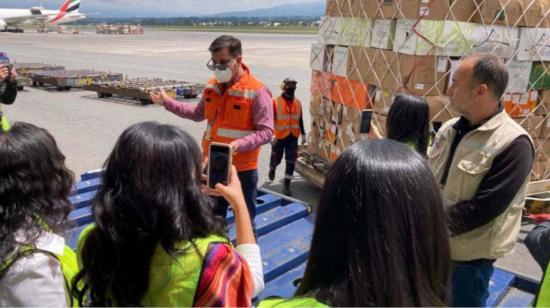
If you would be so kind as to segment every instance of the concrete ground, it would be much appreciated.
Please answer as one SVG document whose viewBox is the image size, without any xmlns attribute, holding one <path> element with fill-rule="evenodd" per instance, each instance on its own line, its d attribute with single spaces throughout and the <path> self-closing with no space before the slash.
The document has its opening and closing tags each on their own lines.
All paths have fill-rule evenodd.
<svg viewBox="0 0 550 308">
<path fill-rule="evenodd" d="M 122 73 L 130 77 L 154 77 L 204 83 L 211 76 L 205 65 L 209 58 L 208 45 L 220 33 L 203 33 L 146 31 L 144 36 L 115 36 L 86 33 L 78 35 L 40 34 L 36 33 L 14 34 L 0 33 L 0 49 L 7 52 L 14 62 L 40 62 L 63 65 L 70 69 L 92 69 Z M 132 124 L 144 121 L 157 121 L 178 126 L 190 133 L 199 142 L 205 125 L 182 119 L 157 106 L 139 106 L 123 101 L 99 99 L 95 93 L 76 90 L 69 92 L 29 88 L 19 95 L 16 104 L 3 107 L 11 121 L 21 121 L 30 122 L 48 129 L 56 138 L 67 159 L 68 166 L 78 175 L 86 171 L 100 168 L 122 131 Z M 235 34 L 243 41 L 245 62 L 256 76 L 267 84 L 275 95 L 280 95 L 279 84 L 285 77 L 292 77 L 299 81 L 297 96 L 304 103 L 306 130 L 309 122 L 309 45 L 317 38 L 312 35 Z M 511 256 L 498 261 L 497 265 L 536 279 L 541 276 L 541 271 L 521 242 L 531 225 L 524 225 L 516 252 Z M 270 147 L 264 146 L 261 153 L 259 169 L 260 185 L 281 192 L 283 187 L 281 183 L 284 164 L 279 167 L 276 179 L 272 184 L 267 179 L 270 151 Z M 294 197 L 314 205 L 318 202 L 319 190 L 298 175 L 293 186 Z"/>
</svg>

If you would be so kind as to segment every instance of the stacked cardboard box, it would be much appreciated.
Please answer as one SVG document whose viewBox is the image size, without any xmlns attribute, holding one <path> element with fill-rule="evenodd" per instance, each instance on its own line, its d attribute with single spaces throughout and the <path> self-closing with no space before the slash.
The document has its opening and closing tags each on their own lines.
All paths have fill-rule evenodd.
<svg viewBox="0 0 550 308">
<path fill-rule="evenodd" d="M 487 52 L 502 57 L 509 67 L 510 82 L 503 100 L 503 105 L 507 112 L 530 133 L 537 145 L 537 164 L 534 168 L 533 179 L 541 179 L 550 174 L 542 167 L 550 164 L 550 138 L 550 1 L 546 0 L 327 0 L 326 14 L 321 23 L 318 41 L 312 45 L 311 61 L 312 75 L 312 128 L 318 132 L 310 136 L 310 150 L 329 162 L 339 153 L 361 138 L 361 111 L 373 107 L 373 123 L 384 131 L 386 118 L 395 96 L 401 93 L 424 97 L 429 104 L 431 121 L 435 123 L 443 123 L 458 115 L 453 110 L 446 94 L 455 68 L 462 57 L 474 52 Z"/>
</svg>

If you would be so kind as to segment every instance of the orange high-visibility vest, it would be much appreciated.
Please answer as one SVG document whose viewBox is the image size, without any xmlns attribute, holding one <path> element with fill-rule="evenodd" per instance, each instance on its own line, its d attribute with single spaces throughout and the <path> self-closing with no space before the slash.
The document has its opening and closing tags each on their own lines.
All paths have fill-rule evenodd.
<svg viewBox="0 0 550 308">
<path fill-rule="evenodd" d="M 274 131 L 275 129 L 275 137 L 278 139 L 283 139 L 287 137 L 291 134 L 296 138 L 301 135 L 301 130 L 299 125 L 300 119 L 302 112 L 301 102 L 295 98 L 289 107 L 289 105 L 282 96 L 279 96 L 274 102 L 276 113 Z"/>
<path fill-rule="evenodd" d="M 203 96 L 205 108 L 205 116 L 208 122 L 207 130 L 204 132 L 202 144 L 203 148 L 203 155 L 208 155 L 209 144 L 212 142 L 224 143 L 228 144 L 235 140 L 245 137 L 255 132 L 253 122 L 252 107 L 257 91 L 265 86 L 252 75 L 247 67 L 243 65 L 245 70 L 245 74 L 242 78 L 223 93 L 221 87 L 214 78 L 209 81 L 205 88 Z M 253 170 L 257 169 L 257 164 L 260 148 L 254 150 L 245 152 L 239 152 L 233 155 L 233 162 L 238 172 Z"/>
</svg>

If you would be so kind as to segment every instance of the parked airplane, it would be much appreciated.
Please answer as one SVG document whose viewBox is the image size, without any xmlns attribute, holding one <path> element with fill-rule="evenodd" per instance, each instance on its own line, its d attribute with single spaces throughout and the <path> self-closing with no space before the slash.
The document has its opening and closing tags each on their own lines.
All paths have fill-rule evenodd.
<svg viewBox="0 0 550 308">
<path fill-rule="evenodd" d="M 73 22 L 87 17 L 83 14 L 79 13 L 79 9 L 81 0 L 66 0 L 59 10 L 47 10 L 42 7 L 35 7 L 28 9 L 12 9 L 0 8 L 0 31 L 13 30 L 19 30 L 19 26 L 25 24 L 36 24 L 42 27 L 49 25 L 55 25 Z M 23 32 L 21 30 L 15 32 Z"/>
</svg>

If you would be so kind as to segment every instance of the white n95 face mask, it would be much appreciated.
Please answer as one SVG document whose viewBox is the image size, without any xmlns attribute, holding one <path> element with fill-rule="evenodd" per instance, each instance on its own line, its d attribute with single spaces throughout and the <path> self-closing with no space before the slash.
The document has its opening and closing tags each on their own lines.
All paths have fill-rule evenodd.
<svg viewBox="0 0 550 308">
<path fill-rule="evenodd" d="M 225 68 L 227 69 L 223 70 L 215 69 L 214 71 L 215 77 L 218 83 L 225 83 L 229 82 L 232 78 L 233 76 L 233 72 L 231 68 L 227 67 Z"/>
</svg>

